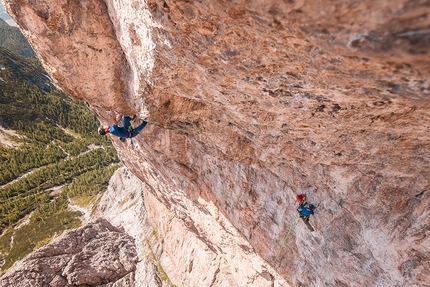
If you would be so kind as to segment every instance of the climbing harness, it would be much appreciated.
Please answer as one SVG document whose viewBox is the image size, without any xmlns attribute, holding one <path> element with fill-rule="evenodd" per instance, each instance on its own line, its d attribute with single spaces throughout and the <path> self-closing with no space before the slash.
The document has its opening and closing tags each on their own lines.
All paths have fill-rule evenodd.
<svg viewBox="0 0 430 287">
<path fill-rule="evenodd" d="M 259 148 L 257 143 L 257 149 L 249 145 L 247 145 L 249 149 L 253 151 L 256 156 L 259 153 L 261 157 L 261 161 L 265 163 L 270 167 L 267 168 L 279 177 L 283 179 L 284 181 L 297 190 L 300 190 L 294 183 L 293 181 L 286 178 L 282 173 L 278 171 L 270 160 L 269 156 L 268 156 L 263 152 L 264 148 L 260 147 Z M 147 123 L 155 125 L 161 128 L 166 129 L 183 132 L 189 134 L 205 134 L 208 132 L 197 129 L 188 129 L 165 124 L 159 122 L 151 121 L 147 121 Z M 275 267 L 278 262 L 279 257 L 290 235 L 294 228 L 297 224 L 300 217 L 300 213 L 297 213 L 291 224 L 289 229 L 287 233 L 282 241 L 280 245 L 280 249 L 278 251 L 272 264 L 272 268 L 276 269 Z M 133 130 L 130 124 L 128 131 L 127 138 L 131 138 Z M 134 144 L 132 141 L 132 145 L 134 149 Z"/>
<path fill-rule="evenodd" d="M 129 138 L 132 138 L 133 132 L 133 128 L 131 124 L 130 125 L 127 129 L 127 136 L 125 137 Z"/>
</svg>

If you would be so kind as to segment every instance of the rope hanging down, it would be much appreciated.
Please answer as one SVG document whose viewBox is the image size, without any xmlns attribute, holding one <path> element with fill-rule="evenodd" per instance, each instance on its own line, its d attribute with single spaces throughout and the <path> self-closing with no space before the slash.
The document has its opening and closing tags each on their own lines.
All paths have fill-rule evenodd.
<svg viewBox="0 0 430 287">
<path fill-rule="evenodd" d="M 270 170 L 281 178 L 287 183 L 294 187 L 297 191 L 299 188 L 295 185 L 293 181 L 288 179 L 279 171 L 277 169 L 264 152 L 262 148 L 259 149 L 259 151 L 254 148 L 251 146 L 248 147 L 253 150 L 255 155 L 259 152 L 261 157 L 261 160 L 268 165 Z M 286 235 L 283 240 L 274 260 L 271 266 L 276 270 L 275 266 L 276 266 L 279 257 L 283 249 L 285 244 L 298 221 L 300 213 L 297 213 L 296 217 L 294 218 L 292 223 Z M 197 134 L 208 133 L 203 131 L 195 129 L 186 129 L 172 126 L 157 122 L 148 122 L 148 123 L 156 125 L 162 128 L 167 129 L 181 131 L 187 133 L 193 133 Z"/>
<path fill-rule="evenodd" d="M 293 181 L 288 179 L 280 172 L 276 168 L 269 158 L 264 152 L 261 147 L 259 151 L 254 148 L 251 146 L 248 147 L 255 152 L 256 156 L 258 151 L 261 157 L 261 160 L 271 167 L 268 168 L 281 178 L 287 183 L 293 186 L 297 191 L 298 189 L 297 185 L 295 185 Z M 271 266 L 276 270 L 275 266 L 276 266 L 279 257 L 283 249 L 285 244 L 298 221 L 299 217 L 299 213 L 298 212 L 295 218 L 294 218 L 292 223 L 286 235 L 283 240 L 274 260 Z M 153 124 L 161 128 L 179 131 L 186 133 L 203 134 L 207 132 L 201 130 L 193 129 L 188 129 L 172 126 L 157 122 L 149 122 L 147 123 Z"/>
<path fill-rule="evenodd" d="M 273 263 L 272 262 L 272 266 L 276 271 L 276 268 L 275 267 L 279 256 L 290 234 L 293 229 L 297 223 L 299 218 L 299 214 L 298 212 L 295 218 L 294 217 L 293 223 L 292 223 L 288 232 L 284 238 L 281 244 L 281 246 L 277 254 Z"/>
</svg>

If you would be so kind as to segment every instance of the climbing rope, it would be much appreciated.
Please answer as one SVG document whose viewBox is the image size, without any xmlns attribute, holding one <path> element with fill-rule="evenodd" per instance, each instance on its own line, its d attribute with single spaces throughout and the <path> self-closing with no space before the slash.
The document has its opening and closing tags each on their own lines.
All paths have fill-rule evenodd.
<svg viewBox="0 0 430 287">
<path fill-rule="evenodd" d="M 300 189 L 295 185 L 293 181 L 288 179 L 279 171 L 277 169 L 274 165 L 270 160 L 269 156 L 264 153 L 261 147 L 258 150 L 248 144 L 248 148 L 253 151 L 256 156 L 259 152 L 261 160 L 269 166 L 268 169 L 284 180 L 284 181 L 297 190 Z M 299 214 L 298 212 L 291 224 L 289 229 L 282 242 L 273 262 L 272 266 L 276 271 L 275 265 L 279 262 L 277 262 L 282 251 L 290 235 L 297 223 L 299 219 Z M 156 125 L 162 128 L 167 129 L 179 131 L 187 133 L 197 133 L 195 134 L 207 133 L 201 130 L 193 129 L 186 129 L 172 126 L 157 122 L 147 122 Z"/>
<path fill-rule="evenodd" d="M 299 217 L 299 213 L 298 212 L 292 223 L 285 237 L 284 238 L 272 264 L 272 267 L 275 269 L 276 264 L 281 253 L 292 231 L 296 225 L 298 221 Z M 292 180 L 288 180 L 285 176 L 277 170 L 273 164 L 269 159 L 267 155 L 264 154 L 261 148 L 260 153 L 262 156 L 263 162 L 264 162 L 270 166 L 269 170 L 270 170 L 283 179 L 287 183 L 291 185 L 297 190 L 299 190 L 297 186 L 294 184 Z M 187 133 L 207 133 L 201 130 L 193 129 L 186 129 L 172 126 L 164 124 L 157 122 L 147 122 L 156 125 L 162 128 L 180 131 Z M 257 150 L 251 146 L 247 146 L 256 154 Z"/>
<path fill-rule="evenodd" d="M 276 266 L 278 259 L 279 256 L 284 247 L 284 246 L 288 239 L 292 231 L 298 222 L 300 214 L 298 213 L 297 213 L 287 233 L 284 238 L 278 251 L 272 264 L 272 269 L 273 267 L 276 271 Z M 291 185 L 297 190 L 299 190 L 299 189 L 294 183 L 292 180 L 289 180 L 285 177 L 284 177 L 282 173 L 278 171 L 270 160 L 267 156 L 263 156 L 267 159 L 263 161 L 270 166 L 269 170 L 270 170 L 280 177 L 287 183 Z"/>
<path fill-rule="evenodd" d="M 276 268 L 275 267 L 279 256 L 290 234 L 293 229 L 297 223 L 299 218 L 299 214 L 298 212 L 292 223 L 288 232 L 284 238 L 281 244 L 279 251 L 278 251 L 273 263 L 272 262 L 272 266 L 276 271 Z"/>
<path fill-rule="evenodd" d="M 173 126 L 164 124 L 162 123 L 157 122 L 147 121 L 148 123 L 153 124 L 162 128 L 167 129 L 179 131 L 181 131 L 185 133 L 189 133 L 200 134 L 205 133 L 204 131 L 196 129 L 187 129 Z"/>
<path fill-rule="evenodd" d="M 249 149 L 253 151 L 256 156 L 257 156 L 257 153 L 261 153 L 260 154 L 261 161 L 265 163 L 269 166 L 268 169 L 281 178 L 287 183 L 291 186 L 296 190 L 301 190 L 293 181 L 286 178 L 282 173 L 278 171 L 274 165 L 270 160 L 268 156 L 262 151 L 264 150 L 261 146 L 257 147 L 260 149 L 258 150 L 256 149 L 248 144 L 247 143 L 248 149 Z M 255 144 L 258 146 L 258 144 L 254 143 Z"/>
</svg>

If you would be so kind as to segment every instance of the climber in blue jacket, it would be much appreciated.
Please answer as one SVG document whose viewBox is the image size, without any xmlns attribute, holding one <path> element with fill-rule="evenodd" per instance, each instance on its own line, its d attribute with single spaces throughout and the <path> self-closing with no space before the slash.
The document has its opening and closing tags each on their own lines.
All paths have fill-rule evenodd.
<svg viewBox="0 0 430 287">
<path fill-rule="evenodd" d="M 131 122 L 134 121 L 136 116 L 131 117 L 127 116 L 123 116 L 123 127 L 119 126 L 118 122 L 121 118 L 121 116 L 118 117 L 120 118 L 116 118 L 115 113 L 116 112 L 112 112 L 112 115 L 113 125 L 106 127 L 99 127 L 97 132 L 101 135 L 105 135 L 109 133 L 120 138 L 122 142 L 124 142 L 126 138 L 131 138 L 137 136 L 143 129 L 147 124 L 147 122 L 143 120 L 141 124 L 137 127 L 133 129 Z"/>
<path fill-rule="evenodd" d="M 298 207 L 297 211 L 299 212 L 301 218 L 305 220 L 308 220 L 310 216 L 314 214 L 314 213 L 313 209 L 316 207 L 312 204 L 309 204 L 305 202 L 304 202 Z"/>
</svg>

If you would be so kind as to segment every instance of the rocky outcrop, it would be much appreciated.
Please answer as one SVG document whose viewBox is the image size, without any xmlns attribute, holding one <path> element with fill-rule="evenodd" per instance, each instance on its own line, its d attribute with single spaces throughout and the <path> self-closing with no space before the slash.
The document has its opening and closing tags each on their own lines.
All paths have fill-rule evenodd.
<svg viewBox="0 0 430 287">
<path fill-rule="evenodd" d="M 34 2 L 5 0 L 6 5 L 53 77 L 73 96 L 83 99 L 91 105 L 103 124 L 110 121 L 106 110 L 116 109 L 122 113 L 135 112 L 153 122 L 137 138 L 134 147 L 112 139 L 125 165 L 148 186 L 148 191 L 205 244 L 211 246 L 213 237 L 192 214 L 195 209 L 204 210 L 213 205 L 249 243 L 258 256 L 275 265 L 276 270 L 291 286 L 423 286 L 429 282 L 430 272 L 426 266 L 430 246 L 428 237 L 430 160 L 429 63 L 429 6 L 423 1 L 306 2 L 302 1 L 159 1 L 85 0 L 76 4 L 47 0 Z M 318 209 L 311 221 L 316 231 L 311 233 L 300 221 L 281 250 L 281 246 L 296 214 L 294 194 L 305 191 Z M 217 213 L 208 211 L 211 217 L 217 218 Z M 163 249 L 173 243 L 163 242 Z"/>
<path fill-rule="evenodd" d="M 268 263 L 264 261 L 212 203 L 207 202 L 204 209 L 193 208 L 193 202 L 181 202 L 191 208 L 189 215 L 196 225 L 192 231 L 172 212 L 163 205 L 148 191 L 148 187 L 123 166 L 111 178 L 108 189 L 98 204 L 97 212 L 88 220 L 93 222 L 80 229 L 68 232 L 55 241 L 15 264 L 13 268 L 0 277 L 0 286 L 40 286 L 47 284 L 51 286 L 110 286 L 115 287 L 124 286 L 197 286 L 283 286 L 287 284 Z M 211 240 L 194 233 L 198 230 Z M 112 226 L 119 226 L 121 230 Z"/>
<path fill-rule="evenodd" d="M 133 238 L 114 227 L 105 220 L 99 220 L 91 224 L 73 231 L 69 231 L 59 239 L 33 253 L 17 264 L 0 277 L 0 286 L 94 286 L 125 287 L 134 285 L 134 273 L 136 268 L 137 256 Z"/>
</svg>

